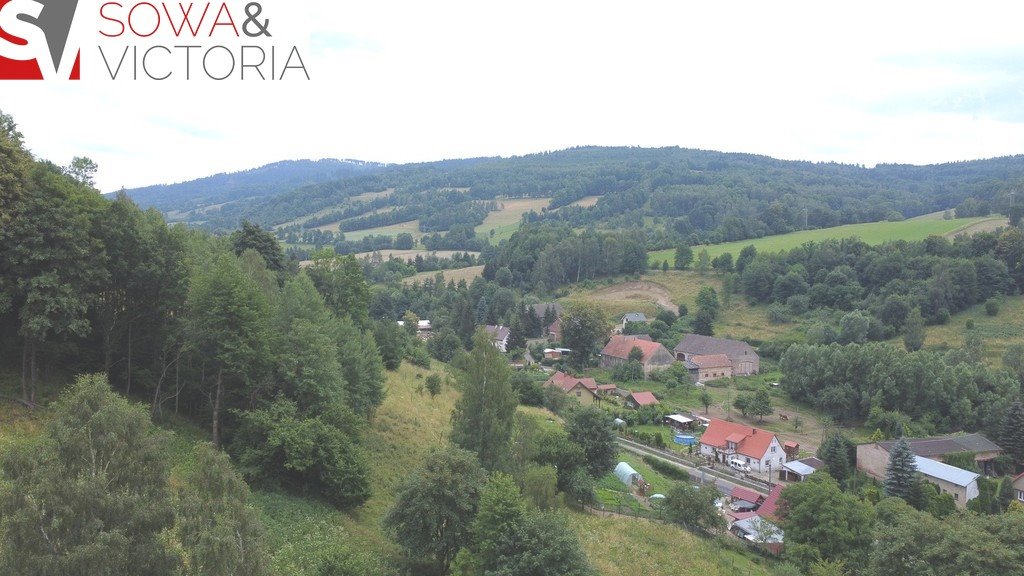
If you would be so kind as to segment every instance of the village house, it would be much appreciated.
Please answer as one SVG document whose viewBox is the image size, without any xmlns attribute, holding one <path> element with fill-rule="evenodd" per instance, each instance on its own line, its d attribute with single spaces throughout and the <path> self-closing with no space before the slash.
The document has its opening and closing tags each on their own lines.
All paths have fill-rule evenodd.
<svg viewBox="0 0 1024 576">
<path fill-rule="evenodd" d="M 562 342 L 562 333 L 561 320 L 559 319 L 551 323 L 546 329 L 547 336 L 550 342 Z"/>
<path fill-rule="evenodd" d="M 944 462 L 947 456 L 959 453 L 973 453 L 977 469 L 987 476 L 995 476 L 994 461 L 1004 450 L 981 434 L 973 433 L 914 439 L 906 439 L 913 453 L 918 456 Z M 864 454 L 865 461 L 864 465 L 874 472 L 883 474 L 888 462 L 888 455 L 897 441 L 893 440 L 877 443 L 884 454 L 875 454 L 870 447 L 872 444 L 858 446 L 858 466 L 860 466 L 861 454 Z M 884 459 L 884 463 L 878 459 Z"/>
<path fill-rule="evenodd" d="M 546 381 L 544 385 L 557 387 L 570 396 L 574 398 L 582 405 L 586 406 L 598 403 L 600 399 L 597 392 L 599 387 L 593 378 L 578 378 L 559 371 Z"/>
<path fill-rule="evenodd" d="M 915 455 L 915 462 L 918 472 L 924 480 L 937 485 L 942 492 L 952 495 L 957 507 L 964 508 L 967 502 L 977 497 L 979 493 L 977 482 L 979 474 L 949 465 L 930 458 Z M 861 445 L 857 447 L 857 469 L 882 482 L 886 478 L 891 449 L 895 442 L 887 442 Z"/>
<path fill-rule="evenodd" d="M 641 363 L 643 367 L 644 378 L 649 377 L 652 371 L 668 368 L 675 362 L 675 358 L 664 346 L 649 339 L 636 336 L 630 336 L 614 335 L 601 352 L 600 367 L 610 369 L 621 364 L 628 362 L 630 353 L 633 348 L 639 348 L 642 353 Z"/>
<path fill-rule="evenodd" d="M 738 458 L 755 472 L 767 472 L 773 469 L 778 471 L 786 461 L 786 455 L 777 436 L 771 432 L 719 419 L 711 419 L 711 423 L 706 429 L 700 439 L 700 454 L 721 463 L 728 463 L 730 459 Z"/>
<path fill-rule="evenodd" d="M 639 312 L 631 312 L 626 314 L 622 317 L 619 329 L 621 331 L 625 330 L 627 324 L 631 322 L 638 323 L 647 323 L 648 321 L 647 317 L 643 313 Z"/>
<path fill-rule="evenodd" d="M 1024 473 L 1022 473 L 1014 478 L 1013 485 L 1015 492 L 1016 499 L 1024 503 Z"/>
<path fill-rule="evenodd" d="M 714 355 L 698 355 L 689 357 L 689 361 L 696 366 L 696 376 L 698 380 L 703 382 L 710 381 L 722 378 L 728 378 L 733 376 L 732 361 L 724 354 L 718 354 Z"/>
<path fill-rule="evenodd" d="M 652 406 L 660 404 L 659 400 L 655 397 L 653 393 L 648 391 L 644 391 L 642 392 L 631 392 L 626 399 L 626 405 L 631 408 L 636 409 L 647 406 Z"/>
<path fill-rule="evenodd" d="M 676 358 L 681 361 L 691 360 L 695 356 L 706 356 L 725 355 L 730 361 L 733 375 L 742 376 L 750 375 L 759 373 L 760 364 L 758 355 L 750 345 L 742 341 L 718 338 L 693 334 L 686 334 L 680 342 L 673 350 Z"/>
<path fill-rule="evenodd" d="M 490 337 L 493 345 L 500 351 L 504 353 L 508 352 L 508 342 L 510 334 L 510 328 L 502 326 L 486 325 L 485 330 Z"/>
</svg>

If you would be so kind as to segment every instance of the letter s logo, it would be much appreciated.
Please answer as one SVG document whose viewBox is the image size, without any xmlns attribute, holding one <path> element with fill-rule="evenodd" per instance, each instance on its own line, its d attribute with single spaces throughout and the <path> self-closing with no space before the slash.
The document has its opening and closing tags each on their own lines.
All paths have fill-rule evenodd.
<svg viewBox="0 0 1024 576">
<path fill-rule="evenodd" d="M 34 60 L 41 54 L 46 54 L 47 41 L 45 34 L 38 26 L 17 17 L 21 15 L 26 15 L 33 19 L 38 19 L 43 9 L 43 5 L 35 0 L 11 0 L 0 9 L 0 28 L 7 34 L 27 41 L 26 45 L 16 44 L 0 36 L 0 56 L 11 60 L 26 61 Z"/>
</svg>

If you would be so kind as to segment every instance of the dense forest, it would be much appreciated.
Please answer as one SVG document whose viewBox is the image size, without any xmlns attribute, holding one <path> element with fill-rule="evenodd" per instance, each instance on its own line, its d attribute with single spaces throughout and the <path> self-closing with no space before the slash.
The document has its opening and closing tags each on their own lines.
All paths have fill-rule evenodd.
<svg viewBox="0 0 1024 576">
<path fill-rule="evenodd" d="M 482 203 L 502 198 L 552 198 L 550 207 L 525 219 L 566 222 L 573 227 L 643 230 L 649 249 L 746 239 L 810 228 L 824 228 L 843 224 L 900 219 L 953 208 L 963 217 L 999 212 L 1018 218 L 1024 213 L 1024 200 L 1015 203 L 1012 193 L 1024 182 L 1024 156 L 926 166 L 882 165 L 871 168 L 843 164 L 784 161 L 761 156 L 672 148 L 651 149 L 587 147 L 511 158 L 483 158 L 380 167 L 355 172 L 342 179 L 306 185 L 264 197 L 234 201 L 194 218 L 194 223 L 211 230 L 231 231 L 244 219 L 269 227 L 290 224 L 279 229 L 282 238 L 298 239 L 305 229 L 338 222 L 342 232 L 419 219 L 422 232 L 446 231 L 457 225 L 474 226 L 482 221 L 488 207 Z M 587 208 L 569 205 L 587 196 L 601 196 L 596 205 Z M 387 197 L 353 201 L 360 195 L 389 191 Z M 470 249 L 462 243 L 452 249 Z"/>
</svg>

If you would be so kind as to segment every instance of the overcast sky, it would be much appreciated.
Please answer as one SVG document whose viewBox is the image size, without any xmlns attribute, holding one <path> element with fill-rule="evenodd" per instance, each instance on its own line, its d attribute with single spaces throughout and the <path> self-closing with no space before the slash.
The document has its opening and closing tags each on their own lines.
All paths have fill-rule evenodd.
<svg viewBox="0 0 1024 576">
<path fill-rule="evenodd" d="M 780 158 L 855 163 L 933 163 L 1024 153 L 1024 2 L 804 2 L 682 1 L 650 2 L 351 0 L 267 0 L 264 4 L 278 43 L 301 42 L 311 82 L 8 82 L 0 83 L 0 109 L 14 116 L 32 152 L 62 165 L 78 154 L 92 157 L 101 167 L 96 181 L 102 190 L 178 181 L 290 159 L 326 157 L 398 162 L 490 155 L 516 155 L 581 145 L 677 146 L 764 154 Z"/>
</svg>

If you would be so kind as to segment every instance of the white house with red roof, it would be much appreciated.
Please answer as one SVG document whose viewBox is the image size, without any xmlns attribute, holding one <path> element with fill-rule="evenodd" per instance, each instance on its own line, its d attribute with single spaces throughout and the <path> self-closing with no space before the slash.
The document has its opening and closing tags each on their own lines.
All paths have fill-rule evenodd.
<svg viewBox="0 0 1024 576">
<path fill-rule="evenodd" d="M 758 472 L 778 471 L 786 461 L 786 455 L 777 436 L 772 432 L 719 419 L 712 419 L 700 439 L 700 453 L 722 463 L 727 463 L 730 459 L 737 458 Z"/>
</svg>

